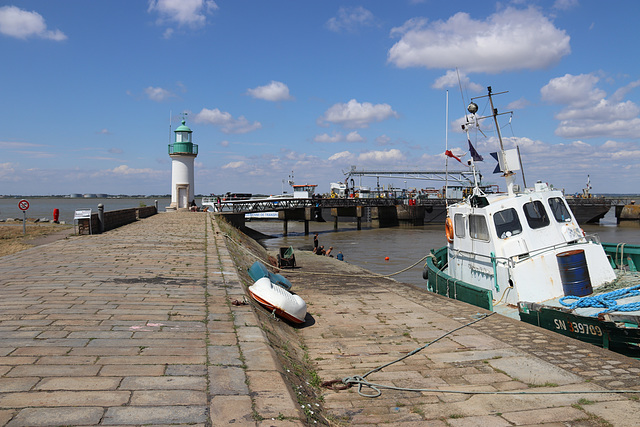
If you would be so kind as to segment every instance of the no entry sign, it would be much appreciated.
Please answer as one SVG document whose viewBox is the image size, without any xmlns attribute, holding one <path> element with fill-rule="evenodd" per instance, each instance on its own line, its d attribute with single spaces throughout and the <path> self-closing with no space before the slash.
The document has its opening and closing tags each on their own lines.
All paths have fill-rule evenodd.
<svg viewBox="0 0 640 427">
<path fill-rule="evenodd" d="M 18 206 L 20 210 L 25 211 L 29 209 L 29 202 L 26 200 L 24 199 L 19 201 Z"/>
</svg>

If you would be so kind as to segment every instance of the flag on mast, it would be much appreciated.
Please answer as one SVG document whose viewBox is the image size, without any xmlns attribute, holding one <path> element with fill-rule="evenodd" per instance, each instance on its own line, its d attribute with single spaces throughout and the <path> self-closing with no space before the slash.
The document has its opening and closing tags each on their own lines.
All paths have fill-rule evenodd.
<svg viewBox="0 0 640 427">
<path fill-rule="evenodd" d="M 451 150 L 447 150 L 443 153 L 447 156 L 455 159 L 461 163 L 462 163 L 461 159 L 453 154 Z"/>
<path fill-rule="evenodd" d="M 468 138 L 469 151 L 471 156 L 474 161 L 483 161 L 483 158 L 477 151 L 473 146 L 469 139 Z"/>
</svg>

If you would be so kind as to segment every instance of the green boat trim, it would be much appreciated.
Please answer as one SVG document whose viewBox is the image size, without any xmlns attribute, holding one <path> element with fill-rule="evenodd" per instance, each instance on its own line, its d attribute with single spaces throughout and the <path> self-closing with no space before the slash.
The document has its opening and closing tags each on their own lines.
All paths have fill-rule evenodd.
<svg viewBox="0 0 640 427">
<path fill-rule="evenodd" d="M 520 320 L 572 338 L 614 351 L 629 357 L 640 358 L 640 315 L 619 313 L 595 317 L 580 315 L 565 307 L 551 306 L 533 302 L 520 302 L 517 307 Z M 435 293 L 493 311 L 497 311 L 493 304 L 492 291 L 478 287 L 450 276 L 445 272 L 448 260 L 448 246 L 433 250 L 426 262 L 423 276 L 428 280 L 427 289 Z M 613 267 L 617 269 L 621 266 L 628 271 L 637 271 L 634 266 L 640 266 L 640 246 L 603 243 L 602 245 Z"/>
</svg>

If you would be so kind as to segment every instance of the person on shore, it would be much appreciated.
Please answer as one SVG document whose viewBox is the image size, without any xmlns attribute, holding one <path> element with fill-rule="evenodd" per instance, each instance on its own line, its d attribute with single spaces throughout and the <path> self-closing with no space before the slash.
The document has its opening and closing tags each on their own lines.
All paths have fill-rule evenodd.
<svg viewBox="0 0 640 427">
<path fill-rule="evenodd" d="M 314 236 L 313 244 L 314 246 L 313 252 L 317 254 L 318 250 L 319 243 L 318 238 L 318 233 L 315 233 Z"/>
<path fill-rule="evenodd" d="M 315 255 L 325 255 L 326 253 L 326 252 L 323 245 L 320 245 L 317 249 L 315 253 L 317 254 Z"/>
<path fill-rule="evenodd" d="M 344 261 L 344 256 L 342 252 L 340 250 L 336 256 L 337 260 Z"/>
<path fill-rule="evenodd" d="M 333 257 L 333 255 L 330 255 L 332 250 L 333 250 L 333 247 L 330 246 L 328 250 L 326 251 L 325 255 L 328 256 Z"/>
</svg>

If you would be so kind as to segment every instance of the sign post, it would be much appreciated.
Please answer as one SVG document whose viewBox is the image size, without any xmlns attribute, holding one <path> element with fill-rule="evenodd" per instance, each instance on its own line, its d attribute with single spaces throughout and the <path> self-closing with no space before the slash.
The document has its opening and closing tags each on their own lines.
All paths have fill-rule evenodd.
<svg viewBox="0 0 640 427">
<path fill-rule="evenodd" d="M 23 235 L 27 236 L 26 235 L 26 212 L 29 208 L 29 203 L 27 200 L 23 199 L 19 201 L 18 205 L 19 209 L 23 211 Z"/>
<path fill-rule="evenodd" d="M 89 234 L 93 234 L 91 226 L 92 228 L 91 222 L 92 210 L 88 208 L 83 208 L 79 209 L 76 209 L 74 215 L 74 233 L 75 231 L 75 226 L 76 220 L 78 223 L 78 235 L 81 231 L 81 224 L 79 220 L 88 220 L 89 230 Z"/>
</svg>

